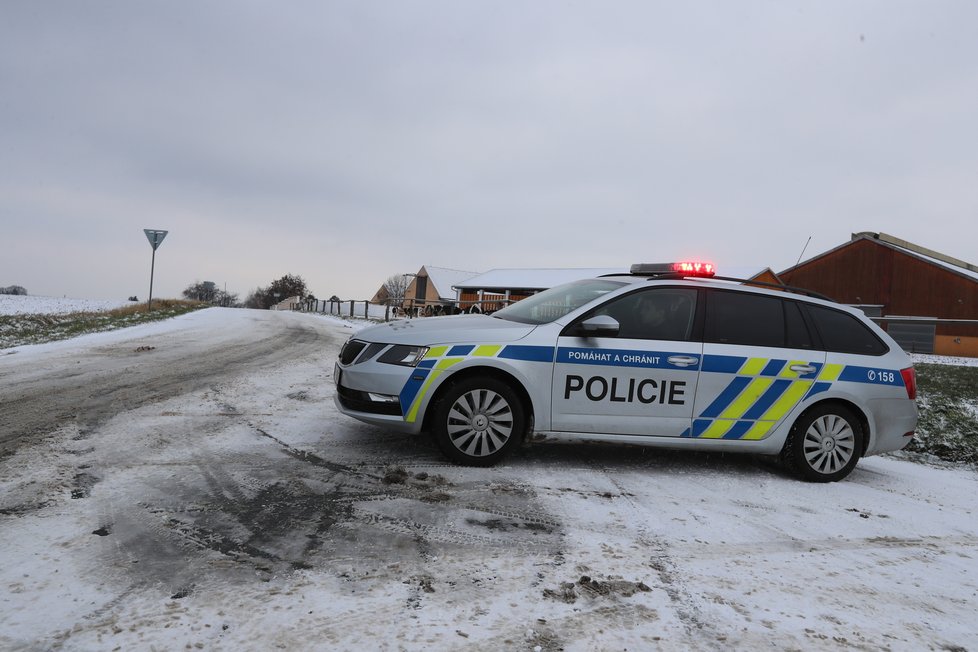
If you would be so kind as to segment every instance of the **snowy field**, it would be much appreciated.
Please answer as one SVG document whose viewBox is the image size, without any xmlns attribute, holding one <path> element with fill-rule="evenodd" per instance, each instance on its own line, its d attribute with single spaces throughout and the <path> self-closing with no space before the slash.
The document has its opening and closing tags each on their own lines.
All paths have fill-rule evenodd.
<svg viewBox="0 0 978 652">
<path fill-rule="evenodd" d="M 0 315 L 57 314 L 66 314 L 76 312 L 96 312 L 109 310 L 134 304 L 128 300 L 100 300 L 46 297 L 26 295 L 0 295 Z"/>
<path fill-rule="evenodd" d="M 937 468 L 890 457 L 865 458 L 847 480 L 825 486 L 799 482 L 768 462 L 744 456 L 683 453 L 620 446 L 535 444 L 519 450 L 499 467 L 480 469 L 451 466 L 429 443 L 346 419 L 334 407 L 331 374 L 339 346 L 356 327 L 338 320 L 299 313 L 211 309 L 144 326 L 4 351 L 0 359 L 0 383 L 24 404 L 0 401 L 0 650 L 214 649 L 471 650 L 978 650 L 978 474 L 968 468 Z"/>
</svg>

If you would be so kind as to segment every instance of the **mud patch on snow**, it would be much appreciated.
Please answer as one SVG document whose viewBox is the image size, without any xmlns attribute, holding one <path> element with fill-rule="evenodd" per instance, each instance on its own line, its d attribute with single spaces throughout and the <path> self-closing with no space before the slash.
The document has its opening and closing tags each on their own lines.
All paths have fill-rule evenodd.
<svg viewBox="0 0 978 652">
<path fill-rule="evenodd" d="M 73 482 L 73 487 L 71 491 L 71 499 L 77 499 L 86 498 L 90 496 L 92 488 L 101 480 L 99 478 L 86 472 L 82 472 L 75 475 Z"/>
<path fill-rule="evenodd" d="M 499 518 L 495 518 L 484 520 L 470 518 L 465 521 L 471 525 L 479 526 L 494 531 L 502 532 L 525 531 L 535 534 L 538 533 L 545 533 L 550 534 L 554 532 L 554 528 L 547 524 Z"/>
<path fill-rule="evenodd" d="M 585 575 L 580 578 L 575 582 L 564 582 L 556 589 L 545 589 L 543 593 L 544 597 L 573 605 L 581 597 L 597 598 L 618 596 L 623 597 L 630 597 L 640 592 L 650 592 L 651 588 L 642 582 L 627 581 L 619 577 L 613 577 L 603 581 L 594 579 Z"/>
</svg>

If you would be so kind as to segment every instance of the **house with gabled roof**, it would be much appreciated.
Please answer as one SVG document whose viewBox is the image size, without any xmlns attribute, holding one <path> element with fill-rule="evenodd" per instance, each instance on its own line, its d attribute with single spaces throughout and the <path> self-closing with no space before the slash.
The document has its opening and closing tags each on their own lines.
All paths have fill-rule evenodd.
<svg viewBox="0 0 978 652">
<path fill-rule="evenodd" d="M 455 311 L 457 303 L 457 295 L 453 286 L 475 276 L 479 273 L 427 265 L 423 265 L 417 273 L 409 276 L 413 277 L 405 292 L 405 296 L 402 307 L 414 314 L 428 315 L 447 314 Z"/>
<path fill-rule="evenodd" d="M 859 307 L 876 320 L 908 351 L 949 355 L 978 357 L 978 266 L 884 233 L 860 232 L 852 234 L 849 241 L 779 273 L 785 283 L 817 291 L 839 302 Z"/>
</svg>

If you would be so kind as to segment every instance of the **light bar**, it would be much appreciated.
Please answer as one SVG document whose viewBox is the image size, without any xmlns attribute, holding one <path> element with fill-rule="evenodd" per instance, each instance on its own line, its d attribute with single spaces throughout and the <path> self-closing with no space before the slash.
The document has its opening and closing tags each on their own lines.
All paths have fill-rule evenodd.
<svg viewBox="0 0 978 652">
<path fill-rule="evenodd" d="M 695 276 L 713 276 L 715 273 L 715 267 L 712 263 L 696 262 L 679 262 L 674 264 L 674 270 L 680 272 L 686 273 Z"/>
<path fill-rule="evenodd" d="M 686 276 L 711 277 L 715 275 L 715 266 L 711 263 L 687 261 L 682 262 L 664 263 L 655 263 L 633 264 L 630 269 L 630 274 L 640 275 L 681 274 Z"/>
</svg>

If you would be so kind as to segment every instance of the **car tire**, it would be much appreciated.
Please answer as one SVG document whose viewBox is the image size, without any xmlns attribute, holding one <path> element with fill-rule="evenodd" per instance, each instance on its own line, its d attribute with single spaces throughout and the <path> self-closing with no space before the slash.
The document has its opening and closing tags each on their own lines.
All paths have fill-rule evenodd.
<svg viewBox="0 0 978 652">
<path fill-rule="evenodd" d="M 516 392 L 507 384 L 494 378 L 484 377 L 474 377 L 458 382 L 451 386 L 438 402 L 433 416 L 432 433 L 436 443 L 445 456 L 457 463 L 470 466 L 492 466 L 519 445 L 525 429 L 526 419 L 523 404 Z"/>
<path fill-rule="evenodd" d="M 840 480 L 849 475 L 856 465 L 863 450 L 864 433 L 862 423 L 850 409 L 838 404 L 825 404 L 804 412 L 792 427 L 782 452 L 782 459 L 788 469 L 805 480 L 813 482 L 832 482 Z"/>
</svg>

